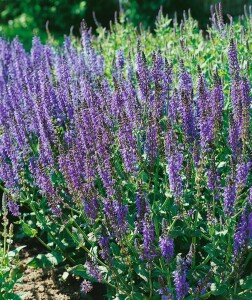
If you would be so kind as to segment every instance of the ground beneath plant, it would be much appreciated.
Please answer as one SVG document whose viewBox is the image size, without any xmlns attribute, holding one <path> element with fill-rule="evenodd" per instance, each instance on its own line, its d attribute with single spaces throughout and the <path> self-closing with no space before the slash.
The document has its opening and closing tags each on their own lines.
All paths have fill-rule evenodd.
<svg viewBox="0 0 252 300">
<path fill-rule="evenodd" d="M 26 265 L 33 257 L 37 255 L 39 250 L 34 247 L 33 247 L 22 252 L 20 256 L 21 262 L 21 269 L 23 269 L 23 277 L 17 282 L 20 282 L 15 285 L 14 292 L 20 296 L 22 300 L 94 300 L 105 299 L 103 295 L 104 293 L 104 289 L 102 289 L 98 286 L 94 286 L 94 290 L 89 295 L 85 295 L 80 292 L 80 287 L 81 279 L 77 279 L 70 276 L 65 280 L 62 279 L 62 275 L 63 271 L 54 268 L 44 269 L 37 269 L 27 266 Z"/>
</svg>

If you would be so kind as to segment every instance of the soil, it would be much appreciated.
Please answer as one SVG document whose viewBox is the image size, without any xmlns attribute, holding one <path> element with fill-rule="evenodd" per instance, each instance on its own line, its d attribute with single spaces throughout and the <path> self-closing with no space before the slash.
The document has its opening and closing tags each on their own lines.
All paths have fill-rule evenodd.
<svg viewBox="0 0 252 300">
<path fill-rule="evenodd" d="M 59 270 L 54 268 L 44 269 L 37 268 L 37 269 L 27 266 L 26 265 L 29 260 L 33 257 L 38 254 L 39 249 L 33 248 L 26 250 L 21 253 L 20 258 L 21 267 L 24 271 L 23 272 L 23 276 L 14 287 L 14 292 L 20 296 L 22 300 L 102 300 L 106 299 L 103 295 L 106 293 L 105 288 L 101 285 L 95 284 L 92 292 L 86 295 L 80 292 L 80 287 L 81 279 L 77 279 L 70 276 L 65 280 L 62 279 L 63 270 Z"/>
</svg>

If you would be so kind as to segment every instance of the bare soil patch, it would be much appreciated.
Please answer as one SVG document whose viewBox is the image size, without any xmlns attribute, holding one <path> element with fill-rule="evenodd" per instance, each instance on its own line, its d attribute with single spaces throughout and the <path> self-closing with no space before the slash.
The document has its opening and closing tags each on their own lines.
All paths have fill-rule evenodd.
<svg viewBox="0 0 252 300">
<path fill-rule="evenodd" d="M 100 300 L 106 299 L 103 295 L 105 292 L 104 288 L 100 285 L 95 285 L 93 290 L 90 294 L 86 295 L 80 292 L 80 287 L 81 279 L 77 279 L 69 276 L 66 281 L 62 280 L 62 271 L 54 268 L 43 269 L 39 268 L 33 268 L 26 265 L 29 260 L 33 257 L 38 254 L 39 249 L 35 248 L 26 249 L 21 253 L 20 258 L 21 269 L 23 269 L 23 276 L 18 282 L 15 286 L 14 291 L 16 293 L 20 296 L 22 300 Z"/>
</svg>

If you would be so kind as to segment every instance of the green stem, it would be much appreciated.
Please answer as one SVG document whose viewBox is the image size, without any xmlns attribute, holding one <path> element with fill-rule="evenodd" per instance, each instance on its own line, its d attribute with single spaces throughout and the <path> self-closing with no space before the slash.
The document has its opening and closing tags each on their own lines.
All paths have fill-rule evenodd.
<svg viewBox="0 0 252 300">
<path fill-rule="evenodd" d="M 4 228 L 3 235 L 4 239 L 3 252 L 3 262 L 5 265 L 7 256 L 6 250 L 7 238 L 7 226 L 5 222 L 4 224 Z"/>
<path fill-rule="evenodd" d="M 156 169 L 154 183 L 154 202 L 155 204 L 157 194 L 158 186 L 158 180 L 159 164 L 159 158 L 158 156 L 156 162 L 156 166 L 157 164 Z"/>
<path fill-rule="evenodd" d="M 237 282 L 235 282 L 234 287 L 234 295 L 236 295 L 237 289 Z"/>
<path fill-rule="evenodd" d="M 169 267 L 167 268 L 168 272 L 168 276 L 167 280 L 168 282 L 167 283 L 169 288 L 171 288 L 171 277 L 170 268 Z"/>
<path fill-rule="evenodd" d="M 213 192 L 213 218 L 215 218 L 215 189 Z"/>
<path fill-rule="evenodd" d="M 3 240 L 3 255 L 2 264 L 0 265 L 6 264 L 6 263 L 8 259 L 7 250 L 6 252 L 7 244 L 7 239 L 8 233 L 7 228 L 8 224 L 7 213 L 8 213 L 7 211 L 5 195 L 5 193 L 4 191 L 2 198 L 3 196 L 3 212 L 2 210 L 3 216 L 3 234 L 2 232 Z"/>
<path fill-rule="evenodd" d="M 82 244 L 79 244 L 79 242 L 70 231 L 66 226 L 66 230 L 75 243 L 86 252 L 91 256 L 94 257 L 97 262 L 101 265 L 107 268 L 108 270 L 108 266 L 104 263 L 96 256 L 94 256 L 94 254 L 90 252 L 91 251 Z M 112 287 L 116 289 L 117 289 L 117 287 L 107 281 L 108 280 L 102 279 L 103 282 Z"/>
<path fill-rule="evenodd" d="M 193 250 L 192 265 L 193 269 L 194 268 L 196 264 L 196 254 L 195 256 L 196 248 L 196 237 L 192 237 L 192 241 L 194 252 Z"/>
<path fill-rule="evenodd" d="M 150 299 L 152 299 L 153 292 L 152 279 L 151 272 L 151 268 L 149 268 L 149 279 L 150 293 Z"/>
<path fill-rule="evenodd" d="M 67 255 L 63 249 L 61 247 L 55 238 L 51 233 L 50 230 L 46 230 L 47 233 L 54 242 L 58 247 L 60 250 L 69 261 L 74 264 L 75 263 L 74 259 Z M 46 224 L 42 221 L 37 211 L 32 202 L 32 200 L 29 205 L 29 206 L 34 213 L 35 213 L 36 217 L 39 221 L 45 228 L 48 228 Z M 43 245 L 46 243 L 42 242 Z"/>
<path fill-rule="evenodd" d="M 92 253 L 90 251 L 86 246 L 80 243 L 79 242 L 75 237 L 70 231 L 67 227 L 65 228 L 67 232 L 76 244 L 90 255 L 90 256 L 96 258 L 94 259 L 98 261 L 96 262 L 98 262 L 103 266 L 107 268 L 109 267 L 96 256 Z"/>
<path fill-rule="evenodd" d="M 52 248 L 45 243 L 40 237 L 36 236 L 35 235 L 36 238 L 47 250 L 52 251 Z"/>
<path fill-rule="evenodd" d="M 207 256 L 201 264 L 194 268 L 196 269 L 200 269 L 201 267 L 209 262 L 211 258 L 210 255 L 207 255 Z"/>
<path fill-rule="evenodd" d="M 93 247 L 95 246 L 94 243 L 89 240 L 86 234 L 82 229 L 77 223 L 77 222 L 73 220 L 73 224 L 76 226 L 80 233 L 81 234 L 82 234 L 85 240 Z M 94 257 L 99 263 L 103 265 L 107 268 L 110 268 L 102 262 L 98 257 Z M 121 278 L 118 273 L 116 276 L 117 277 L 118 277 L 121 283 L 124 285 L 121 280 Z M 128 243 L 127 244 L 127 240 L 126 239 L 127 246 L 128 244 L 128 247 L 132 249 L 131 245 Z M 89 252 L 88 252 L 91 256 L 91 252 L 86 248 Z M 71 234 L 69 231 L 68 229 L 68 233 Z M 72 235 L 71 236 L 72 238 Z M 75 240 L 76 242 L 76 239 Z"/>
<path fill-rule="evenodd" d="M 0 188 L 3 192 L 8 193 L 9 193 L 9 191 L 1 185 L 0 184 Z"/>
<path fill-rule="evenodd" d="M 232 249 L 231 244 L 231 237 L 229 233 L 228 235 L 228 245 L 227 250 L 226 263 L 228 263 L 231 256 Z"/>
<path fill-rule="evenodd" d="M 168 233 L 171 231 L 175 224 L 178 218 L 176 217 L 175 217 L 171 225 L 169 226 Z"/>
<path fill-rule="evenodd" d="M 201 237 L 202 237 L 207 240 L 211 242 L 212 242 L 212 239 L 205 235 L 206 234 L 201 233 Z"/>
<path fill-rule="evenodd" d="M 251 289 L 247 289 L 237 294 L 239 296 L 243 295 L 249 292 L 251 293 Z M 244 299 L 246 299 L 245 297 Z"/>
</svg>

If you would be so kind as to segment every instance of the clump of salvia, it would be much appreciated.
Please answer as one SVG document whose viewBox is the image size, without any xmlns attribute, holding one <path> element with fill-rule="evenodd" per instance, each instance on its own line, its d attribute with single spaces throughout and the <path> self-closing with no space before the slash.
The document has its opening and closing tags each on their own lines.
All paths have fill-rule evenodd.
<svg viewBox="0 0 252 300">
<path fill-rule="evenodd" d="M 224 24 L 221 5 L 212 10 L 209 46 L 216 39 L 222 39 L 222 54 L 226 61 L 223 66 L 226 72 L 218 71 L 219 55 L 213 56 L 213 61 L 206 70 L 207 61 L 199 60 L 195 65 L 186 41 L 180 53 L 181 57 L 172 54 L 172 49 L 153 49 L 151 54 L 140 38 L 129 56 L 125 49 L 118 49 L 114 54 L 112 70 L 109 75 L 106 67 L 107 56 L 92 44 L 94 38 L 83 22 L 81 29 L 81 44 L 77 48 L 71 38 L 66 38 L 62 46 L 58 48 L 41 44 L 38 37 L 34 37 L 30 53 L 25 52 L 21 43 L 16 38 L 12 43 L 0 38 L 0 178 L 5 189 L 10 194 L 8 208 L 15 217 L 20 215 L 19 208 L 30 191 L 34 191 L 33 199 L 44 197 L 56 222 L 63 222 L 69 218 L 69 210 L 78 215 L 76 229 L 85 241 L 82 247 L 87 253 L 88 257 L 83 256 L 83 265 L 88 277 L 81 283 L 81 292 L 86 293 L 93 289 L 90 281 L 106 283 L 113 295 L 119 295 L 128 299 L 187 299 L 196 299 L 213 295 L 246 293 L 246 280 L 250 280 L 252 223 L 251 177 L 251 79 L 242 66 L 235 29 Z M 176 22 L 170 34 L 186 39 L 186 31 L 195 25 L 190 17 L 184 20 L 179 32 Z M 241 268 L 245 284 L 243 288 L 236 273 L 235 268 Z M 247 29 L 251 31 L 251 15 L 247 15 Z M 157 24 L 162 24 L 166 18 L 160 15 Z"/>
</svg>

